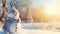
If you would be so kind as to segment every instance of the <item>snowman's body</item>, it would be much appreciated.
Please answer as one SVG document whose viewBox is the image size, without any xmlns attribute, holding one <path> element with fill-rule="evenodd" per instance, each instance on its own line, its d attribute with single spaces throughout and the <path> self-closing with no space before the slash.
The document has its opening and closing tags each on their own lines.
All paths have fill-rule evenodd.
<svg viewBox="0 0 60 34">
<path fill-rule="evenodd" d="M 13 7 L 11 11 L 16 11 L 17 11 L 17 16 L 14 17 L 14 14 L 11 14 L 11 13 L 7 15 L 7 19 L 5 25 L 4 24 L 3 28 L 6 33 L 9 32 L 9 34 L 20 34 L 21 28 L 21 21 L 19 17 L 19 14 L 17 10 L 18 9 L 14 10 L 16 9 L 14 8 Z M 9 15 L 10 15 L 10 16 L 9 17 Z"/>
<path fill-rule="evenodd" d="M 4 26 L 4 30 L 5 32 L 14 33 L 20 33 L 21 29 L 21 22 L 16 20 L 16 22 L 14 19 L 10 20 L 11 19 L 7 20 L 5 25 Z M 20 19 L 19 18 L 19 20 L 20 20 Z"/>
<path fill-rule="evenodd" d="M 15 24 L 15 20 L 13 24 L 12 22 L 9 28 L 9 31 L 12 32 L 20 32 L 21 30 L 21 22 L 19 21 L 18 20 Z M 20 20 L 20 19 L 19 18 L 19 20 Z"/>
</svg>

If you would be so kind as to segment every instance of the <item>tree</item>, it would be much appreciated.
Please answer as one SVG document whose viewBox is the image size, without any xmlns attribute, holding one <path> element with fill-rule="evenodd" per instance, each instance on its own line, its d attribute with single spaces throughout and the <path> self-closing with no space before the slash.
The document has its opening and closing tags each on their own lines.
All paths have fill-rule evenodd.
<svg viewBox="0 0 60 34">
<path fill-rule="evenodd" d="M 13 6 L 17 8 L 19 10 L 20 14 L 21 21 L 22 20 L 26 20 L 27 22 L 28 16 L 30 14 L 28 14 L 30 10 L 28 9 L 30 9 L 31 1 L 32 0 L 14 0 L 13 2 Z"/>
<path fill-rule="evenodd" d="M 3 9 L 2 16 L 2 23 L 4 23 L 6 19 L 6 0 L 2 0 L 2 5 Z"/>
</svg>

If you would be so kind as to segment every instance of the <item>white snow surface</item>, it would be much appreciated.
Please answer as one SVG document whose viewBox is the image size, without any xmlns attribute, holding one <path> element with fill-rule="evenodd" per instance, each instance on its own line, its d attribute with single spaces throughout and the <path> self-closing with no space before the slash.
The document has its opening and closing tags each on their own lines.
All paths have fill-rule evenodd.
<svg viewBox="0 0 60 34">
<path fill-rule="evenodd" d="M 60 32 L 53 31 L 43 30 L 27 30 L 23 29 L 23 31 L 22 29 L 20 33 L 23 34 L 60 34 Z M 0 34 L 4 34 L 4 32 L 2 31 L 0 31 Z"/>
<path fill-rule="evenodd" d="M 24 24 L 26 23 L 22 24 L 22 26 L 27 27 L 27 29 L 22 28 L 20 32 L 20 34 L 60 34 L 60 32 L 58 31 L 52 31 L 40 29 L 28 29 L 30 25 L 31 26 L 32 24 L 33 23 L 28 24 L 30 23 Z M 1 29 L 2 27 L 0 29 L 0 34 L 4 34 L 5 32 Z M 37 24 L 36 22 L 35 26 Z M 33 27 L 31 27 L 31 28 L 32 28 Z"/>
</svg>

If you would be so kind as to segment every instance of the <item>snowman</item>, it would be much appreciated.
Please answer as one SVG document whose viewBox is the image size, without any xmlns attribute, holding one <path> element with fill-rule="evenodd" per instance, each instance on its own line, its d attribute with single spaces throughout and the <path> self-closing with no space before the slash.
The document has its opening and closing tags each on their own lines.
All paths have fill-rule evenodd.
<svg viewBox="0 0 60 34">
<path fill-rule="evenodd" d="M 7 18 L 4 26 L 3 25 L 3 29 L 5 33 L 6 34 L 20 34 L 21 28 L 21 21 L 19 17 L 19 11 L 14 7 L 9 7 L 9 11 L 8 9 L 6 14 Z"/>
</svg>

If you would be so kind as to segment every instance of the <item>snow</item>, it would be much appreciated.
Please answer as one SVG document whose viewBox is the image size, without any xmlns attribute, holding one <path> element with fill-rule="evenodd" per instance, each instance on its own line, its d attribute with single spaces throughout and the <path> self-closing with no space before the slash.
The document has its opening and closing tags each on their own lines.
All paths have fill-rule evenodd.
<svg viewBox="0 0 60 34">
<path fill-rule="evenodd" d="M 60 34 L 60 32 L 57 32 L 45 30 L 23 30 L 22 29 L 21 34 Z"/>
<path fill-rule="evenodd" d="M 53 31 L 40 29 L 33 29 L 34 26 L 33 25 L 34 23 L 22 23 L 22 27 L 23 27 L 20 31 L 21 34 L 60 34 L 60 31 L 54 31 L 56 30 Z M 5 33 L 2 29 L 2 26 L 0 29 L 0 34 L 4 34 Z M 35 25 L 37 28 L 37 24 L 40 25 L 38 24 L 40 23 L 35 23 Z M 46 24 L 45 23 L 45 25 L 46 25 Z M 33 26 L 33 27 L 32 28 L 32 26 Z"/>
<path fill-rule="evenodd" d="M 5 33 L 2 29 L 2 27 L 0 27 L 0 34 L 4 34 Z"/>
<path fill-rule="evenodd" d="M 60 32 L 53 31 L 43 30 L 28 30 L 22 29 L 20 33 L 23 34 L 60 34 Z M 0 31 L 0 34 L 4 34 L 6 32 Z"/>
</svg>

